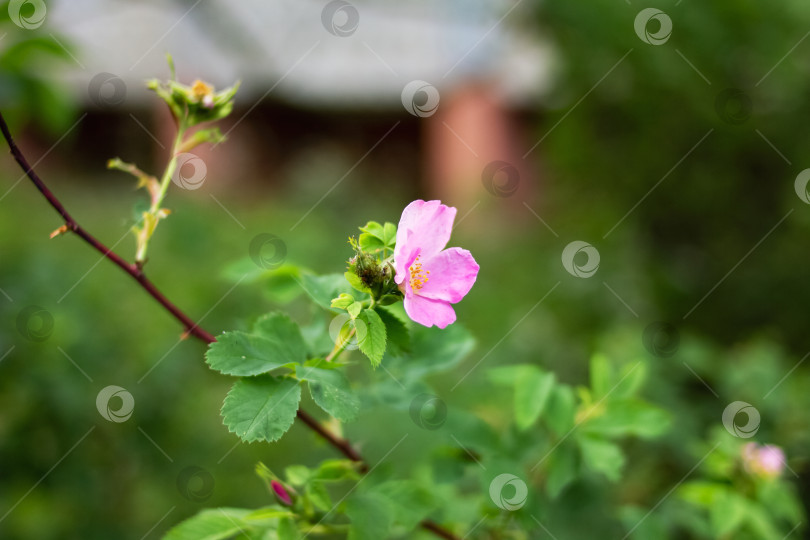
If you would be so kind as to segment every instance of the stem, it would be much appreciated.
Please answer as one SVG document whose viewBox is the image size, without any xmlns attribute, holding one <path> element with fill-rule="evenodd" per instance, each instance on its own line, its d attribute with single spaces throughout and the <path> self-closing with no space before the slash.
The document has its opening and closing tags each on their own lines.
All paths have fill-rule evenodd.
<svg viewBox="0 0 810 540">
<path fill-rule="evenodd" d="M 88 244 L 137 281 L 144 290 L 158 302 L 184 326 L 185 333 L 209 344 L 215 342 L 216 338 L 202 328 L 161 293 L 152 282 L 147 279 L 139 265 L 127 263 L 124 259 L 107 247 L 79 225 L 31 167 L 13 139 L 2 113 L 0 113 L 0 129 L 9 146 L 11 154 L 30 180 L 62 218 L 66 229 L 75 233 Z M 366 461 L 352 446 L 350 442 L 328 431 L 316 420 L 300 408 L 296 414 L 304 423 L 349 459 L 361 464 L 361 471 L 365 472 L 369 469 Z M 419 524 L 422 528 L 448 540 L 459 540 L 457 536 L 430 520 L 424 520 Z M 171 174 L 164 174 L 164 183 L 167 176 L 171 182 Z M 178 134 L 183 130 L 181 125 L 178 130 Z M 176 162 L 174 154 L 171 161 Z"/>
<path fill-rule="evenodd" d="M 181 121 L 178 126 L 177 133 L 171 149 L 171 153 L 170 158 L 160 182 L 160 189 L 158 197 L 152 204 L 149 212 L 156 213 L 160 209 L 161 204 L 165 197 L 176 169 L 177 163 L 177 155 L 182 144 L 186 129 L 184 121 Z"/>
<path fill-rule="evenodd" d="M 365 462 L 364 458 L 355 450 L 349 441 L 334 434 L 325 429 L 324 426 L 303 410 L 299 409 L 297 415 L 304 423 L 342 453 L 347 459 L 360 464 L 360 471 L 364 473 L 368 471 L 368 466 Z"/>
<path fill-rule="evenodd" d="M 149 214 L 151 214 L 155 229 L 160 220 L 160 215 L 161 205 L 166 196 L 167 192 L 177 168 L 177 156 L 183 143 L 186 130 L 186 125 L 185 120 L 180 120 L 175 138 L 172 145 L 170 157 L 159 183 L 159 190 L 155 197 L 152 198 Z M 150 224 L 144 224 L 143 239 L 139 238 L 138 247 L 135 258 L 137 265 L 142 266 L 146 261 L 149 242 L 154 231 L 150 231 L 146 229 Z"/>
<path fill-rule="evenodd" d="M 344 351 L 347 345 L 356 332 L 356 327 L 354 327 L 345 338 L 341 339 L 325 359 L 326 362 L 330 362 L 341 353 Z"/>
</svg>

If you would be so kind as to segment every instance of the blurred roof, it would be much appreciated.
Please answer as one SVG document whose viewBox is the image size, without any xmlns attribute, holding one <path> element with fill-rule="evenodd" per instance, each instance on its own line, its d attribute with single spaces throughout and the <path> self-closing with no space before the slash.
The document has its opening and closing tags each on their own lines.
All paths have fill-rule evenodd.
<svg viewBox="0 0 810 540">
<path fill-rule="evenodd" d="M 137 3 L 120 0 L 52 0 L 48 13 L 49 32 L 67 39 L 77 60 L 75 68 L 65 75 L 86 98 L 88 82 L 101 71 L 119 76 L 127 83 L 128 98 L 139 100 L 147 96 L 141 81 L 168 75 L 165 52 L 173 54 L 181 82 L 200 77 L 222 87 L 242 79 L 241 97 L 258 99 L 272 91 L 273 97 L 310 106 L 401 107 L 400 96 L 405 85 L 412 80 L 424 80 L 441 90 L 473 80 L 490 82 L 508 103 L 531 101 L 545 89 L 550 55 L 546 46 L 516 27 L 526 6 L 504 1 L 410 1 L 406 3 L 371 1 L 251 0 L 228 2 L 221 0 L 182 0 Z"/>
</svg>

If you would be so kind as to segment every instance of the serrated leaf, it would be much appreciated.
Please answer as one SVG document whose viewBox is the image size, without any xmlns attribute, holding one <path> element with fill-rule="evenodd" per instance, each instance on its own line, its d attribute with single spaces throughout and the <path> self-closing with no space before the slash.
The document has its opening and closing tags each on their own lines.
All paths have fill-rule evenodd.
<svg viewBox="0 0 810 540">
<path fill-rule="evenodd" d="M 411 343 L 410 334 L 404 323 L 397 317 L 388 311 L 384 309 L 377 308 L 376 311 L 385 325 L 386 329 L 386 334 L 388 341 L 389 351 L 396 354 L 409 351 Z M 392 351 L 389 349 L 395 349 Z"/>
<path fill-rule="evenodd" d="M 351 523 L 347 540 L 377 540 L 389 537 L 392 518 L 392 512 L 387 503 L 374 496 L 365 494 L 355 494 L 346 502 L 346 514 Z"/>
<path fill-rule="evenodd" d="M 367 308 L 362 311 L 357 319 L 366 324 L 366 331 L 365 336 L 361 336 L 358 330 L 358 344 L 361 351 L 370 359 L 373 366 L 375 367 L 379 365 L 385 352 L 386 344 L 386 327 L 379 315 L 372 309 Z"/>
<path fill-rule="evenodd" d="M 358 398 L 352 390 L 348 380 L 341 370 L 334 369 L 325 369 L 314 367 L 299 366 L 296 370 L 297 378 L 307 381 L 313 400 L 326 412 L 343 422 L 350 422 L 355 419 L 359 410 L 360 403 Z"/>
<path fill-rule="evenodd" d="M 228 375 L 249 376 L 261 374 L 282 367 L 290 367 L 306 360 L 306 348 L 298 326 L 288 316 L 278 313 L 273 313 L 260 318 L 254 326 L 252 335 L 237 331 L 223 334 L 216 342 L 211 344 L 206 354 L 206 360 L 211 368 Z"/>
<path fill-rule="evenodd" d="M 515 386 L 514 403 L 515 423 L 518 430 L 525 430 L 532 426 L 542 413 L 552 393 L 556 379 L 553 373 L 545 372 L 533 365 L 524 365 L 519 377 L 514 382 Z"/>
<path fill-rule="evenodd" d="M 204 510 L 179 524 L 173 528 L 164 536 L 164 540 L 223 540 L 229 538 L 243 531 L 249 531 L 253 530 L 242 518 L 251 511 L 234 508 L 218 508 Z"/>
<path fill-rule="evenodd" d="M 282 313 L 270 313 L 259 318 L 253 326 L 253 332 L 258 335 L 272 341 L 279 346 L 281 351 L 293 361 L 302 362 L 305 358 L 306 347 L 298 325 L 289 317 Z"/>
<path fill-rule="evenodd" d="M 211 368 L 227 375 L 244 376 L 249 376 L 261 374 L 277 368 L 294 365 L 295 361 L 274 343 L 266 338 L 237 331 L 225 333 L 218 337 L 217 341 L 211 344 L 206 354 L 206 361 Z"/>
<path fill-rule="evenodd" d="M 244 378 L 237 381 L 228 394 L 222 408 L 223 421 L 230 431 L 236 434 L 245 442 L 278 440 L 291 426 L 295 419 L 301 395 L 301 389 L 297 380 L 287 377 L 260 376 L 253 378 Z"/>
</svg>

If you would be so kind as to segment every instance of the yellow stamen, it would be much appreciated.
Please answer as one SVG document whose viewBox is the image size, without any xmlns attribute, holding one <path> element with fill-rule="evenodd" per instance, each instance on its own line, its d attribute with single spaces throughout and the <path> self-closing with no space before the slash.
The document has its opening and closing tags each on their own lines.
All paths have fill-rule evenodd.
<svg viewBox="0 0 810 540">
<path fill-rule="evenodd" d="M 411 288 L 415 291 L 420 290 L 429 279 L 428 275 L 430 271 L 423 272 L 422 265 L 419 261 L 419 256 L 417 256 L 409 269 L 410 277 L 409 281 Z"/>
<path fill-rule="evenodd" d="M 204 82 L 200 80 L 196 80 L 192 85 L 191 90 L 195 97 L 199 100 L 203 99 L 205 96 L 213 94 L 213 87 Z"/>
</svg>

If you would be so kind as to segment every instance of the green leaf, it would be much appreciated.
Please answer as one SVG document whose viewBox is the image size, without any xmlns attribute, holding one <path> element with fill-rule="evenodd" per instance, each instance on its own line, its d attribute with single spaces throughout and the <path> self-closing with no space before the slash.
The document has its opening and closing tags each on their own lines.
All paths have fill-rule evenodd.
<svg viewBox="0 0 810 540">
<path fill-rule="evenodd" d="M 389 537 L 392 518 L 392 512 L 387 503 L 377 497 L 366 494 L 355 494 L 346 502 L 346 515 L 352 521 L 347 540 L 377 540 Z"/>
<path fill-rule="evenodd" d="M 284 468 L 284 474 L 287 481 L 294 486 L 303 486 L 308 482 L 312 475 L 312 470 L 305 466 L 301 465 L 292 465 Z"/>
<path fill-rule="evenodd" d="M 452 369 L 472 351 L 475 345 L 475 341 L 470 332 L 458 323 L 456 323 L 442 330 L 435 327 L 431 328 L 416 325 L 411 332 L 411 353 L 402 362 L 405 376 L 414 379 L 421 378 L 428 374 Z"/>
<path fill-rule="evenodd" d="M 366 252 L 373 253 L 378 250 L 383 249 L 385 245 L 382 239 L 378 237 L 368 233 L 364 233 L 359 236 L 358 241 L 361 249 Z"/>
<path fill-rule="evenodd" d="M 624 464 L 625 458 L 619 446 L 607 440 L 591 436 L 585 435 L 577 438 L 580 448 L 584 464 L 593 471 L 602 473 L 609 479 L 613 481 L 619 480 L 621 475 L 621 470 Z"/>
<path fill-rule="evenodd" d="M 556 384 L 545 410 L 545 420 L 549 426 L 555 433 L 559 437 L 565 436 L 573 427 L 575 423 L 576 405 L 576 400 L 573 389 L 570 386 L 562 384 Z"/>
<path fill-rule="evenodd" d="M 326 512 L 333 510 L 333 504 L 330 496 L 323 482 L 321 481 L 308 483 L 305 490 L 306 497 L 314 504 L 314 506 Z"/>
<path fill-rule="evenodd" d="M 301 278 L 302 287 L 307 294 L 320 306 L 326 308 L 330 308 L 332 299 L 340 296 L 341 293 L 350 293 L 351 290 L 342 274 L 330 274 L 319 276 L 304 274 Z"/>
<path fill-rule="evenodd" d="M 710 521 L 715 538 L 722 538 L 731 534 L 742 525 L 748 513 L 749 506 L 751 506 L 746 498 L 730 490 L 725 490 L 716 497 L 709 509 Z"/>
<path fill-rule="evenodd" d="M 647 365 L 639 360 L 631 363 L 624 364 L 621 368 L 617 382 L 611 393 L 611 399 L 619 399 L 632 397 L 638 392 L 646 379 L 647 373 Z"/>
<path fill-rule="evenodd" d="M 274 343 L 265 338 L 238 331 L 224 333 L 218 337 L 217 341 L 211 344 L 206 354 L 206 361 L 211 368 L 227 375 L 244 376 L 258 375 L 277 368 L 294 365 L 290 358 L 280 353 Z"/>
<path fill-rule="evenodd" d="M 756 538 L 764 540 L 786 540 L 786 537 L 778 529 L 767 512 L 757 505 L 750 505 L 746 517 L 746 521 L 749 527 L 754 533 Z"/>
<path fill-rule="evenodd" d="M 757 499 L 773 515 L 784 519 L 790 522 L 795 523 L 803 520 L 803 510 L 798 496 L 792 483 L 784 481 L 765 481 L 759 485 L 756 493 Z"/>
<path fill-rule="evenodd" d="M 339 297 L 332 299 L 330 306 L 334 308 L 342 309 L 346 309 L 355 302 L 355 300 L 352 295 L 343 293 L 341 293 Z"/>
<path fill-rule="evenodd" d="M 576 478 L 577 474 L 577 465 L 576 454 L 573 448 L 566 445 L 563 445 L 553 450 L 549 458 L 548 473 L 546 481 L 546 489 L 550 498 L 556 498 L 568 484 Z"/>
<path fill-rule="evenodd" d="M 351 287 L 359 292 L 368 293 L 372 292 L 365 284 L 360 277 L 351 271 L 344 272 L 344 277 Z"/>
<path fill-rule="evenodd" d="M 237 381 L 228 394 L 222 408 L 223 421 L 230 431 L 236 434 L 245 442 L 278 440 L 291 426 L 295 419 L 301 395 L 301 388 L 297 380 L 287 377 L 260 376 L 253 378 L 244 378 Z"/>
<path fill-rule="evenodd" d="M 206 354 L 206 360 L 210 367 L 225 374 L 239 376 L 248 376 L 261 374 L 282 367 L 291 367 L 306 360 L 306 348 L 298 326 L 288 316 L 278 313 L 272 313 L 259 319 L 254 326 L 254 334 L 246 334 L 238 331 L 226 333 L 219 337 L 217 341 L 211 344 Z"/>
<path fill-rule="evenodd" d="M 164 540 L 221 540 L 229 538 L 243 531 L 251 532 L 252 528 L 242 519 L 250 512 L 247 510 L 232 508 L 217 508 L 204 510 L 179 524 L 173 528 L 164 536 Z"/>
<path fill-rule="evenodd" d="M 397 227 L 393 223 L 387 222 L 384 225 L 383 235 L 382 239 L 385 246 L 390 248 L 394 246 L 396 242 Z"/>
<path fill-rule="evenodd" d="M 386 331 L 386 335 L 388 340 L 390 352 L 397 354 L 409 351 L 411 343 L 410 334 L 407 328 L 403 322 L 389 311 L 384 309 L 376 308 L 375 310 L 385 325 Z"/>
<path fill-rule="evenodd" d="M 371 489 L 369 494 L 383 497 L 387 502 L 392 514 L 393 520 L 409 530 L 413 529 L 436 508 L 437 502 L 430 491 L 413 480 L 396 480 L 380 484 Z"/>
<path fill-rule="evenodd" d="M 619 401 L 610 402 L 605 413 L 586 421 L 583 427 L 586 432 L 599 434 L 608 437 L 620 437 L 630 435 L 646 438 L 653 438 L 661 435 L 670 429 L 671 421 L 669 413 L 664 410 L 636 399 L 627 399 Z"/>
<path fill-rule="evenodd" d="M 265 525 L 268 520 L 275 520 L 279 518 L 294 516 L 293 514 L 287 507 L 273 506 L 269 506 L 267 507 L 251 510 L 249 514 L 245 515 L 243 519 L 249 522 L 254 522 L 258 525 Z"/>
<path fill-rule="evenodd" d="M 360 302 L 355 302 L 349 306 L 348 305 L 347 311 L 352 318 L 355 320 L 363 308 L 363 304 Z"/>
<path fill-rule="evenodd" d="M 385 235 L 384 232 L 384 226 L 377 222 L 373 221 L 369 221 L 364 227 L 360 227 L 360 230 L 384 242 Z"/>
<path fill-rule="evenodd" d="M 333 369 L 325 369 L 314 367 L 299 366 L 296 370 L 297 378 L 307 381 L 313 400 L 326 412 L 343 422 L 351 422 L 356 418 L 360 405 L 359 399 L 352 390 L 348 380 L 341 370 Z"/>
<path fill-rule="evenodd" d="M 602 397 L 609 393 L 613 384 L 613 378 L 612 367 L 609 360 L 604 355 L 596 354 L 591 358 L 590 365 L 590 380 L 593 397 L 597 399 Z"/>
<path fill-rule="evenodd" d="M 681 499 L 697 506 L 704 507 L 708 509 L 714 502 L 727 489 L 726 485 L 720 483 L 703 481 L 692 481 L 682 484 L 677 491 L 677 496 Z"/>
<path fill-rule="evenodd" d="M 277 532 L 279 540 L 300 540 L 302 537 L 295 521 L 288 517 L 286 517 L 279 520 L 278 525 Z"/>
<path fill-rule="evenodd" d="M 542 413 L 552 393 L 556 379 L 553 373 L 545 372 L 533 365 L 524 365 L 520 375 L 515 381 L 514 409 L 516 426 L 520 430 L 525 430 L 532 426 Z"/>
<path fill-rule="evenodd" d="M 386 327 L 379 315 L 372 309 L 364 309 L 359 316 L 358 319 L 366 324 L 366 332 L 364 337 L 359 329 L 357 333 L 358 344 L 361 351 L 370 359 L 373 366 L 375 367 L 379 365 L 385 352 L 386 344 Z"/>
<path fill-rule="evenodd" d="M 280 352 L 295 362 L 303 362 L 306 358 L 306 347 L 298 325 L 290 318 L 286 315 L 281 313 L 270 313 L 258 319 L 253 328 L 254 333 L 273 342 L 278 348 Z"/>
<path fill-rule="evenodd" d="M 347 479 L 360 479 L 357 471 L 358 463 L 345 459 L 332 459 L 322 462 L 318 468 L 313 474 L 312 479 L 323 482 L 332 482 Z"/>
</svg>

